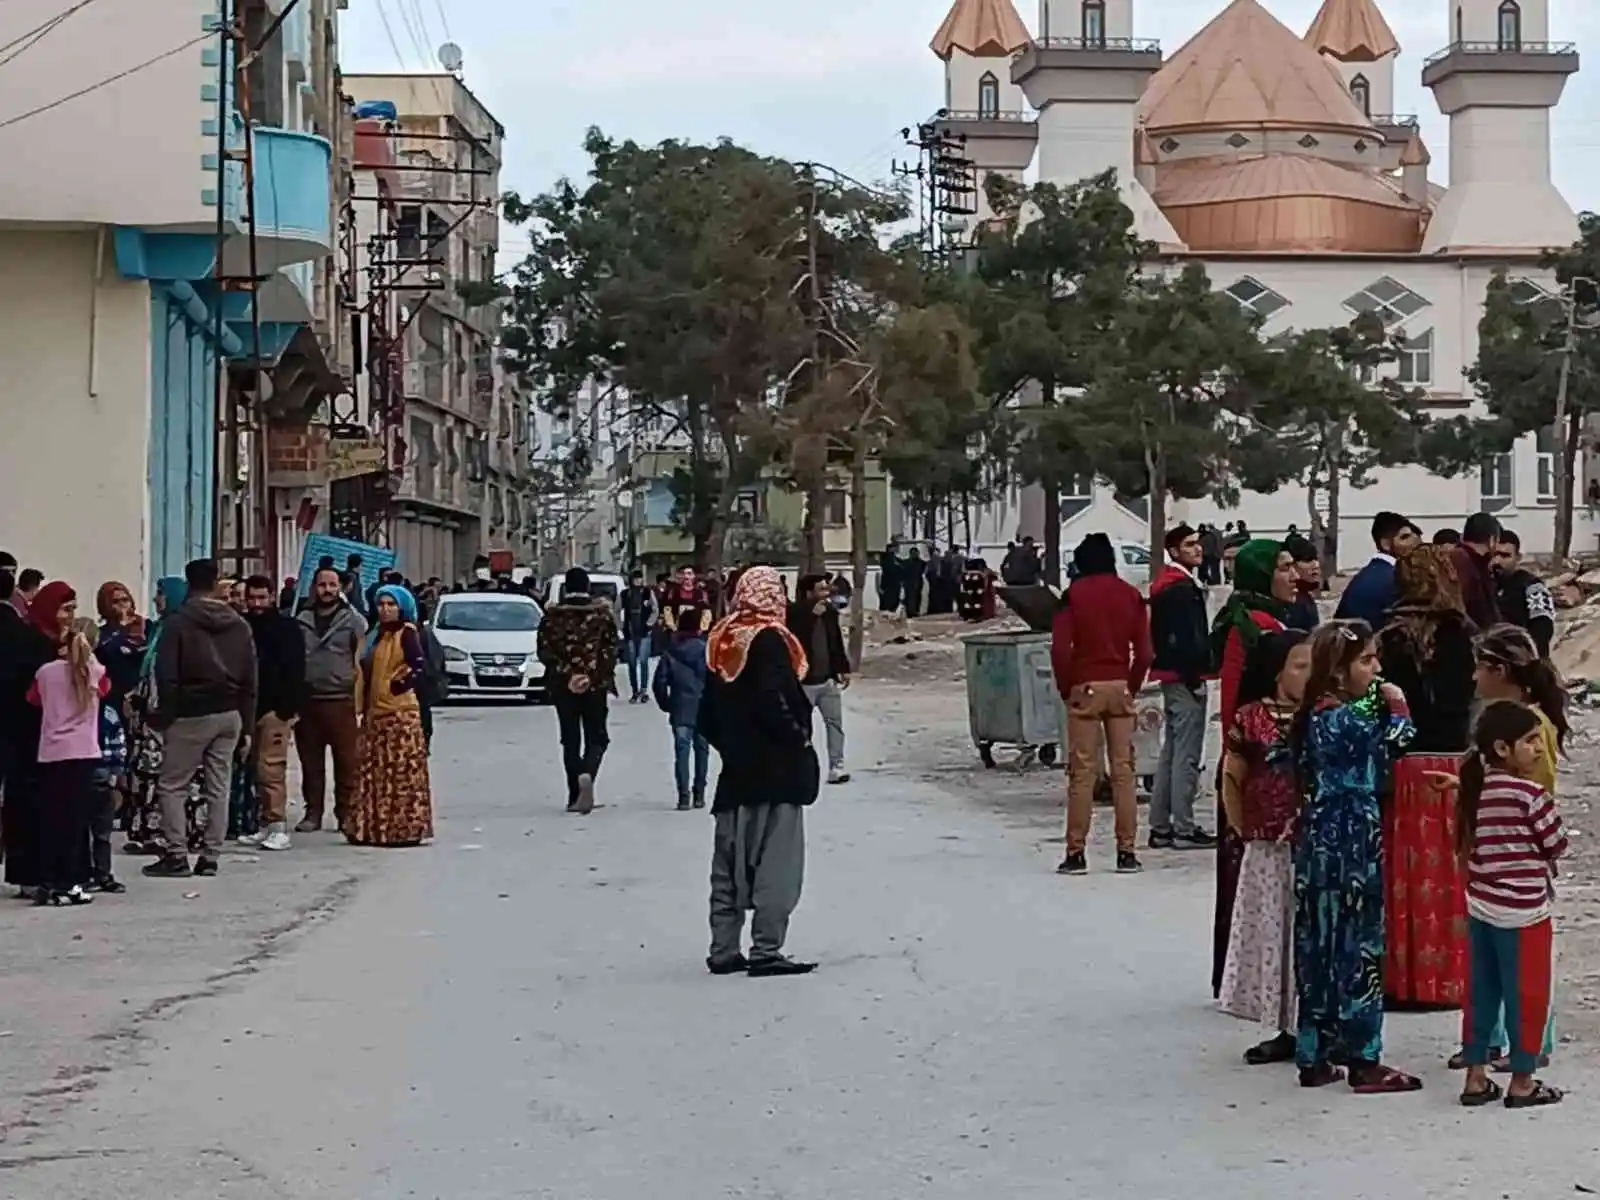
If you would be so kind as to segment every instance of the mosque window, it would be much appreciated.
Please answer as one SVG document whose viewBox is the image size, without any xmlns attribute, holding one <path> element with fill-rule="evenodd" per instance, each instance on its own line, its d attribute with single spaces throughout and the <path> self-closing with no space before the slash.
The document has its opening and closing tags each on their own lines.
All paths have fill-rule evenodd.
<svg viewBox="0 0 1600 1200">
<path fill-rule="evenodd" d="M 1290 302 L 1282 296 L 1252 277 L 1244 276 L 1223 291 L 1247 310 L 1266 318 L 1290 306 Z"/>
<path fill-rule="evenodd" d="M 1364 115 L 1371 116 L 1371 90 L 1370 83 L 1364 75 L 1358 74 L 1352 78 L 1349 87 L 1351 96 Z"/>
<path fill-rule="evenodd" d="M 1513 51 L 1520 50 L 1522 45 L 1522 16 L 1520 6 L 1513 0 L 1503 0 L 1498 11 L 1498 46 L 1503 51 Z"/>
<path fill-rule="evenodd" d="M 1105 8 L 1104 0 L 1083 0 L 1082 9 L 1082 39 L 1086 45 L 1103 47 L 1106 43 Z"/>
<path fill-rule="evenodd" d="M 1434 380 L 1434 331 L 1430 329 L 1414 337 L 1408 338 L 1401 344 L 1397 368 L 1397 381 L 1402 384 L 1416 386 L 1430 386 Z"/>
<path fill-rule="evenodd" d="M 1355 313 L 1376 313 L 1387 327 L 1392 327 L 1430 306 L 1430 302 L 1420 295 L 1389 277 L 1382 277 L 1345 301 L 1343 306 Z"/>
<path fill-rule="evenodd" d="M 998 117 L 1000 109 L 1000 90 L 998 78 L 992 72 L 985 72 L 980 78 L 978 85 L 978 112 L 981 119 L 994 119 Z"/>
</svg>

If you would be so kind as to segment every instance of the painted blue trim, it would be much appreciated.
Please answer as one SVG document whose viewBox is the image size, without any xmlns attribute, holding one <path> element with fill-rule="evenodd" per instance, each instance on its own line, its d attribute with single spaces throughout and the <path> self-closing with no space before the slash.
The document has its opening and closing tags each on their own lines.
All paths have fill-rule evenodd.
<svg viewBox="0 0 1600 1200">
<path fill-rule="evenodd" d="M 212 274 L 216 261 L 216 242 L 214 236 L 208 234 L 152 233 L 138 227 L 119 226 L 113 229 L 113 246 L 116 265 L 123 278 L 161 280 L 194 280 L 207 278 Z"/>
<path fill-rule="evenodd" d="M 211 208 L 216 207 L 218 201 L 217 196 L 217 190 L 213 188 L 202 189 L 201 196 L 201 204 L 206 207 Z"/>
<path fill-rule="evenodd" d="M 207 171 L 214 172 L 218 170 L 219 156 L 214 153 L 206 153 L 201 156 L 201 161 L 202 169 Z"/>
<path fill-rule="evenodd" d="M 213 138 L 217 136 L 219 127 L 216 119 L 208 117 L 202 120 L 201 125 L 201 131 L 203 135 Z"/>
<path fill-rule="evenodd" d="M 165 284 L 165 288 L 172 300 L 181 307 L 185 315 L 207 340 L 211 341 L 216 331 L 214 310 L 192 284 L 179 280 Z M 239 357 L 243 351 L 243 344 L 230 329 L 225 319 L 221 329 L 220 346 L 227 357 Z"/>
<path fill-rule="evenodd" d="M 206 32 L 220 32 L 225 26 L 225 22 L 220 12 L 209 13 L 201 16 L 201 31 Z"/>
<path fill-rule="evenodd" d="M 206 83 L 201 86 L 200 91 L 200 98 L 203 102 L 216 103 L 218 99 L 219 94 L 217 85 L 213 83 Z"/>
<path fill-rule="evenodd" d="M 185 562 L 210 553 L 212 510 L 214 504 L 215 362 L 206 327 L 193 319 L 196 294 L 187 283 L 155 284 L 151 292 L 151 422 L 147 476 L 151 522 L 151 574 L 155 577 L 180 573 Z"/>
</svg>

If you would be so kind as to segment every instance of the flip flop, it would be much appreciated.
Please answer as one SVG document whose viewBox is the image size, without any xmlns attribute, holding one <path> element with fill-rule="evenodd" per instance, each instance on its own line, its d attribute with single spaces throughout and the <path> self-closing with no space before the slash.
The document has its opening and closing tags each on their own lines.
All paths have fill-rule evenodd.
<svg viewBox="0 0 1600 1200">
<path fill-rule="evenodd" d="M 1499 1084 L 1492 1080 L 1487 1080 L 1485 1088 L 1478 1091 L 1463 1091 L 1460 1096 L 1460 1104 L 1465 1107 L 1477 1107 L 1491 1104 L 1503 1097 L 1503 1090 Z"/>
<path fill-rule="evenodd" d="M 1564 1094 L 1560 1089 L 1545 1084 L 1535 1079 L 1532 1093 L 1522 1096 L 1507 1093 L 1504 1099 L 1504 1106 L 1509 1109 L 1527 1108 L 1546 1106 L 1560 1103 L 1564 1098 Z"/>
<path fill-rule="evenodd" d="M 1375 1064 L 1352 1072 L 1349 1078 L 1350 1087 L 1357 1095 L 1378 1095 L 1414 1092 L 1422 1089 L 1423 1084 L 1421 1080 L 1385 1065 Z"/>
</svg>

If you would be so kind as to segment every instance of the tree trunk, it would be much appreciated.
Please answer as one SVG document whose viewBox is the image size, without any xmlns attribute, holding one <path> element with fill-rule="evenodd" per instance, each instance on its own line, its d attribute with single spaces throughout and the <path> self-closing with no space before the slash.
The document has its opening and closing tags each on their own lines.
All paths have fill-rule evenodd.
<svg viewBox="0 0 1600 1200">
<path fill-rule="evenodd" d="M 1167 478 L 1167 461 L 1164 449 L 1157 449 L 1153 459 L 1153 468 L 1150 472 L 1150 482 L 1148 516 L 1148 543 L 1151 567 L 1151 582 L 1164 558 L 1168 495 Z"/>
<path fill-rule="evenodd" d="M 802 529 L 801 558 L 801 573 L 822 573 L 825 569 L 825 544 L 824 535 L 826 520 L 827 494 L 827 478 L 825 472 L 819 472 L 808 481 L 805 493 L 805 510 Z"/>
<path fill-rule="evenodd" d="M 1053 480 L 1045 485 L 1043 566 L 1045 583 L 1058 589 L 1062 586 L 1061 569 L 1061 528 L 1060 485 Z"/>
<path fill-rule="evenodd" d="M 1556 519 L 1554 552 L 1558 560 L 1565 559 L 1571 554 L 1573 536 L 1575 489 L 1573 485 L 1577 455 L 1581 442 L 1583 414 L 1577 411 L 1566 413 L 1566 429 L 1557 457 L 1558 465 L 1556 475 Z"/>
<path fill-rule="evenodd" d="M 864 643 L 865 588 L 868 567 L 867 458 L 867 436 L 858 431 L 852 451 L 850 489 L 851 573 L 852 591 L 849 622 L 848 656 L 853 669 L 859 669 Z"/>
<path fill-rule="evenodd" d="M 1341 517 L 1342 486 L 1340 474 L 1335 472 L 1330 475 L 1328 490 L 1328 510 L 1326 529 L 1325 549 L 1319 547 L 1319 553 L 1323 566 L 1323 579 L 1330 580 L 1338 569 L 1338 552 Z"/>
</svg>

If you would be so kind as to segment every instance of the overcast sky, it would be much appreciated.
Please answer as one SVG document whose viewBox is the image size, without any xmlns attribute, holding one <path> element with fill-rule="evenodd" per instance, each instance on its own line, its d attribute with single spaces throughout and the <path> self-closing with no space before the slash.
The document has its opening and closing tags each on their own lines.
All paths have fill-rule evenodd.
<svg viewBox="0 0 1600 1200">
<path fill-rule="evenodd" d="M 760 151 L 822 161 L 866 179 L 886 178 L 892 159 L 907 157 L 898 130 L 932 114 L 942 98 L 942 66 L 926 46 L 948 8 L 948 0 L 578 0 L 350 0 L 342 23 L 341 61 L 346 72 L 437 69 L 434 51 L 447 39 L 463 47 L 465 81 L 507 127 L 504 186 L 530 193 L 586 168 L 578 142 L 589 125 L 638 140 L 731 138 Z M 1570 82 L 1554 123 L 1555 181 L 1576 209 L 1600 207 L 1600 4 L 1593 0 L 1551 0 L 1551 40 L 1576 41 L 1594 64 Z M 1396 110 L 1420 114 L 1440 181 L 1447 172 L 1447 124 L 1419 82 L 1422 60 L 1449 41 L 1446 0 L 1379 0 L 1403 48 L 1397 71 Z M 1173 51 L 1225 5 L 1225 0 L 1135 0 L 1135 31 Z M 1297 32 L 1306 29 L 1321 0 L 1262 0 L 1272 12 Z M 1037 0 L 1022 0 L 1018 13 L 1036 30 Z M 512 230 L 504 250 L 516 250 Z"/>
</svg>

